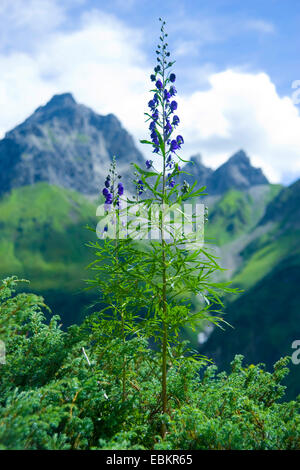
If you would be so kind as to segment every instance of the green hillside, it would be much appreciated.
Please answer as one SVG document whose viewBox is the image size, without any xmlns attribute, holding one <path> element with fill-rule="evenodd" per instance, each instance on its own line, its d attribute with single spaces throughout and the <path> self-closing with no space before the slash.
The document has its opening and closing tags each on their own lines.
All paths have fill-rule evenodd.
<svg viewBox="0 0 300 470">
<path fill-rule="evenodd" d="M 207 202 L 209 209 L 209 221 L 206 227 L 206 238 L 212 241 L 220 250 L 220 266 L 229 267 L 226 277 L 232 277 L 235 284 L 246 290 L 239 298 L 228 299 L 226 320 L 234 326 L 235 330 L 227 329 L 226 333 L 214 331 L 205 347 L 205 353 L 212 356 L 224 368 L 237 352 L 244 354 L 248 362 L 264 362 L 271 364 L 284 354 L 288 354 L 292 339 L 296 339 L 296 320 L 300 307 L 300 300 L 297 295 L 300 261 L 298 215 L 298 186 L 283 189 L 278 185 L 266 185 L 245 191 L 231 190 L 219 198 Z M 13 190 L 0 199 L 0 274 L 2 278 L 13 274 L 32 280 L 28 289 L 44 296 L 51 309 L 61 315 L 64 327 L 79 321 L 88 312 L 87 308 L 95 299 L 95 293 L 81 291 L 85 286 L 84 279 L 91 276 L 84 270 L 93 257 L 86 245 L 95 235 L 86 229 L 86 225 L 96 227 L 96 204 L 76 192 L 42 183 Z M 192 340 L 194 347 L 197 347 L 197 334 L 188 330 L 184 333 Z M 290 377 L 291 391 L 295 390 L 295 381 L 293 369 Z"/>
<path fill-rule="evenodd" d="M 258 236 L 249 242 L 240 252 L 243 262 L 240 268 L 235 274 L 234 278 L 234 283 L 245 288 L 252 286 L 258 282 L 274 268 L 288 257 L 297 259 L 300 252 L 300 179 L 291 186 L 283 189 L 277 194 L 266 208 L 266 212 L 260 221 L 257 227 Z"/>
<path fill-rule="evenodd" d="M 234 189 L 228 191 L 214 202 L 208 198 L 209 222 L 205 229 L 206 240 L 221 246 L 238 238 L 242 235 L 251 231 L 255 226 L 264 214 L 267 204 L 277 195 L 281 188 L 281 185 L 271 185 L 263 185 L 254 187 L 246 191 L 241 191 Z"/>
<path fill-rule="evenodd" d="M 229 365 L 237 351 L 245 356 L 247 364 L 258 362 L 266 363 L 268 370 L 275 361 L 286 355 L 291 356 L 293 352 L 291 346 L 293 341 L 300 338 L 299 314 L 300 308 L 300 256 L 296 257 L 292 256 L 278 263 L 274 269 L 259 282 L 233 302 L 226 307 L 226 319 L 234 328 L 227 327 L 224 331 L 216 329 L 208 340 L 201 348 L 201 352 L 212 358 L 216 363 L 220 367 L 229 369 Z M 288 387 L 288 396 L 295 398 L 300 392 L 300 367 L 295 365 L 291 364 L 291 371 L 285 383 Z"/>
<path fill-rule="evenodd" d="M 235 300 L 231 298 L 226 310 L 226 319 L 235 329 L 228 328 L 224 331 L 214 330 L 207 342 L 202 346 L 201 350 L 214 359 L 219 366 L 227 368 L 237 350 L 244 355 L 248 363 L 260 361 L 265 363 L 269 366 L 284 355 L 292 355 L 291 345 L 294 340 L 300 338 L 299 315 L 300 307 L 300 296 L 299 292 L 300 278 L 300 180 L 287 188 L 283 188 L 267 207 L 266 212 L 255 229 L 257 233 L 264 232 L 245 245 L 241 253 L 242 264 L 233 277 L 233 283 L 244 288 L 245 292 Z M 290 396 L 295 396 L 300 393 L 300 368 L 292 365 L 291 374 L 287 380 Z"/>
<path fill-rule="evenodd" d="M 84 286 L 85 268 L 91 259 L 91 254 L 85 245 L 94 237 L 93 233 L 85 228 L 86 225 L 95 226 L 96 222 L 96 205 L 78 193 L 44 183 L 39 183 L 32 186 L 27 186 L 13 190 L 10 194 L 6 194 L 0 201 L 0 273 L 2 277 L 14 274 L 31 280 L 30 290 L 44 295 L 49 305 L 61 314 L 64 324 L 69 324 L 79 320 L 83 307 L 90 301 L 91 296 L 81 291 Z"/>
</svg>

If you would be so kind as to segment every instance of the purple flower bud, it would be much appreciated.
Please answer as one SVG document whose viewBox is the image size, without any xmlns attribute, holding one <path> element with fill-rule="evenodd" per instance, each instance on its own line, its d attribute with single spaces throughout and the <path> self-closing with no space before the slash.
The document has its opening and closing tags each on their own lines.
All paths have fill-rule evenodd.
<svg viewBox="0 0 300 470">
<path fill-rule="evenodd" d="M 171 86 L 169 91 L 170 95 L 171 96 L 175 96 L 177 92 L 176 88 L 174 87 L 176 86 Z"/>
<path fill-rule="evenodd" d="M 178 124 L 179 124 L 180 120 L 178 116 L 176 114 L 175 116 L 174 114 L 172 123 L 175 128 Z"/>
<path fill-rule="evenodd" d="M 147 169 L 150 169 L 151 168 L 153 163 L 152 160 L 148 160 L 147 159 L 146 164 Z"/>
<path fill-rule="evenodd" d="M 178 145 L 176 140 L 172 140 L 171 143 L 170 148 L 171 152 L 176 152 L 174 151 L 178 149 Z"/>
<path fill-rule="evenodd" d="M 106 188 L 104 188 L 102 192 L 103 195 L 106 196 L 109 194 L 109 190 Z"/>
<path fill-rule="evenodd" d="M 162 80 L 157 80 L 155 86 L 156 84 L 156 88 L 160 90 L 161 88 L 162 90 L 163 85 L 161 81 Z"/>
<path fill-rule="evenodd" d="M 138 180 L 137 184 L 136 185 L 137 190 L 139 195 L 141 195 L 144 191 L 143 182 L 142 180 Z"/>
<path fill-rule="evenodd" d="M 173 73 L 171 73 L 169 77 L 170 81 L 173 83 L 174 83 L 176 79 L 176 75 Z"/>
<path fill-rule="evenodd" d="M 155 108 L 156 104 L 154 100 L 150 100 L 148 103 L 148 106 L 151 108 L 152 112 Z"/>
<path fill-rule="evenodd" d="M 152 121 L 149 126 L 149 129 L 152 131 L 156 129 L 156 125 L 155 121 Z"/>
<path fill-rule="evenodd" d="M 172 101 L 170 104 L 171 111 L 173 112 L 177 109 L 177 105 L 178 106 L 176 101 Z"/>
<path fill-rule="evenodd" d="M 118 193 L 120 196 L 123 195 L 124 191 L 124 187 L 123 187 L 122 183 L 119 183 L 118 186 Z"/>
<path fill-rule="evenodd" d="M 153 120 L 156 121 L 158 120 L 159 114 L 157 108 L 152 115 Z"/>
<path fill-rule="evenodd" d="M 156 78 L 154 74 L 151 74 L 150 78 L 152 82 L 153 81 L 154 82 Z"/>
<path fill-rule="evenodd" d="M 106 195 L 106 199 L 105 204 L 111 204 L 113 201 L 113 197 L 111 193 L 109 193 Z"/>
<path fill-rule="evenodd" d="M 165 88 L 164 93 L 164 100 L 168 102 L 170 97 L 172 96 L 170 94 Z"/>
<path fill-rule="evenodd" d="M 179 146 L 184 143 L 184 140 L 182 136 L 180 135 L 178 135 L 176 141 L 177 139 L 177 142 L 178 146 Z"/>
<path fill-rule="evenodd" d="M 171 125 L 169 121 L 168 119 L 164 128 L 165 132 L 165 137 L 167 138 L 172 131 L 173 130 Z"/>
</svg>

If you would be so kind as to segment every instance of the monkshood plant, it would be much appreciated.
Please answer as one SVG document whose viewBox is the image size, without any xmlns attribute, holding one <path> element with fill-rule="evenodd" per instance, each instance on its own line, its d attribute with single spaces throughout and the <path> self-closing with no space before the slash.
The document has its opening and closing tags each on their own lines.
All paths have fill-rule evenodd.
<svg viewBox="0 0 300 470">
<path fill-rule="evenodd" d="M 106 178 L 102 192 L 105 199 L 104 204 L 99 206 L 98 215 L 102 216 L 96 230 L 98 238 L 103 240 L 89 243 L 89 247 L 95 250 L 96 259 L 87 267 L 95 271 L 95 278 L 88 281 L 90 288 L 97 287 L 100 295 L 99 301 L 103 307 L 100 311 L 90 317 L 87 322 L 93 333 L 93 339 L 97 342 L 100 355 L 112 347 L 114 342 L 120 340 L 122 347 L 123 360 L 121 377 L 122 389 L 122 402 L 126 400 L 126 388 L 129 357 L 126 357 L 126 342 L 138 334 L 139 330 L 138 324 L 140 319 L 139 312 L 143 306 L 144 300 L 144 293 L 137 281 L 133 282 L 131 278 L 123 274 L 134 261 L 130 246 L 130 239 L 123 236 L 126 228 L 121 222 L 122 197 L 124 193 L 124 187 L 121 181 L 122 176 L 118 174 L 115 156 Z"/>
<path fill-rule="evenodd" d="M 184 173 L 179 165 L 183 160 L 178 153 L 185 141 L 177 131 L 180 120 L 177 114 L 178 104 L 174 98 L 177 93 L 175 86 L 176 76 L 172 69 L 174 62 L 170 60 L 165 23 L 161 20 L 160 40 L 156 50 L 157 64 L 150 78 L 153 84 L 151 91 L 153 95 L 148 104 L 150 111 L 145 114 L 149 123 L 150 139 L 140 141 L 151 148 L 156 157 L 160 157 L 160 162 L 155 166 L 152 160 L 146 160 L 146 170 L 134 164 L 138 177 L 140 199 L 139 204 L 149 215 L 143 226 L 159 233 L 158 240 L 150 239 L 147 249 L 136 249 L 136 257 L 139 261 L 131 275 L 145 282 L 147 290 L 151 291 L 152 295 L 148 295 L 146 301 L 147 319 L 145 323 L 145 329 L 147 336 L 153 337 L 159 345 L 161 354 L 161 397 L 163 414 L 168 414 L 168 393 L 167 386 L 168 368 L 175 367 L 181 361 L 195 358 L 183 354 L 178 334 L 186 325 L 196 328 L 200 321 L 208 321 L 219 326 L 223 320 L 220 314 L 223 307 L 222 296 L 225 292 L 233 291 L 227 283 L 218 283 L 213 281 L 213 274 L 220 269 L 215 257 L 203 246 L 203 212 L 200 211 L 200 222 L 194 209 L 206 187 L 196 188 L 197 182 L 190 186 L 185 182 L 179 185 L 180 174 Z M 202 298 L 201 307 L 195 312 L 188 303 L 192 295 Z M 166 427 L 163 423 L 161 434 L 165 435 Z M 153 206 L 160 209 L 153 211 Z"/>
<path fill-rule="evenodd" d="M 160 379 L 161 387 L 160 409 L 162 426 L 161 430 L 162 436 L 166 435 L 166 424 L 169 412 L 168 375 L 181 365 L 182 361 L 198 361 L 201 365 L 207 359 L 195 355 L 183 344 L 179 333 L 187 326 L 197 329 L 200 323 L 210 322 L 217 326 L 222 326 L 223 293 L 233 292 L 228 283 L 219 283 L 214 280 L 214 273 L 221 270 L 216 259 L 203 244 L 204 210 L 199 210 L 199 198 L 204 195 L 205 186 L 197 189 L 197 181 L 191 187 L 185 181 L 180 185 L 181 174 L 185 173 L 179 165 L 183 160 L 178 153 L 184 143 L 183 137 L 176 131 L 180 121 L 176 113 L 178 106 L 175 96 L 177 92 L 175 86 L 176 76 L 172 69 L 174 62 L 170 61 L 165 24 L 162 19 L 160 41 L 156 49 L 157 63 L 150 78 L 153 84 L 151 91 L 153 95 L 148 104 L 149 111 L 144 114 L 149 125 L 150 139 L 140 141 L 152 148 L 157 164 L 148 158 L 143 169 L 134 163 L 135 172 L 136 196 L 127 199 L 125 208 L 121 208 L 114 200 L 114 190 L 107 181 L 107 191 L 103 192 L 107 202 L 113 210 L 112 228 L 109 235 L 109 226 L 104 225 L 105 244 L 97 251 L 96 269 L 102 270 L 102 278 L 98 275 L 94 282 L 103 290 L 109 310 L 114 305 L 115 316 L 105 318 L 113 325 L 114 331 L 120 329 L 122 339 L 126 341 L 125 329 L 131 335 L 141 331 L 158 349 L 161 375 Z M 200 307 L 196 310 L 191 308 L 191 296 L 198 297 Z M 120 215 L 126 212 L 127 218 L 122 227 Z M 142 308 L 143 320 L 139 317 Z"/>
</svg>

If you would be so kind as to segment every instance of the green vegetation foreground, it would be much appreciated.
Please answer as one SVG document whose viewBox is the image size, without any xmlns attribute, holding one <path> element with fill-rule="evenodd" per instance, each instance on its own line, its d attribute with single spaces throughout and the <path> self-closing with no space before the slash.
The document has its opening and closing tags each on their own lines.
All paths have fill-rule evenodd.
<svg viewBox="0 0 300 470">
<path fill-rule="evenodd" d="M 286 403 L 282 402 L 285 388 L 280 383 L 288 372 L 286 359 L 282 359 L 275 365 L 273 374 L 267 373 L 261 365 L 243 368 L 241 356 L 236 356 L 229 374 L 224 373 L 217 374 L 216 366 L 202 367 L 203 375 L 199 376 L 199 363 L 182 362 L 180 368 L 169 369 L 169 415 L 167 419 L 168 432 L 163 440 L 160 435 L 161 417 L 160 413 L 159 354 L 149 349 L 144 339 L 136 338 L 124 343 L 112 339 L 107 350 L 97 344 L 88 324 L 72 326 L 64 333 L 59 326 L 59 317 L 54 316 L 50 324 L 46 324 L 41 310 L 44 306 L 43 299 L 32 294 L 21 294 L 11 297 L 17 281 L 13 279 L 7 279 L 0 286 L 0 334 L 6 344 L 6 364 L 0 364 L 0 449 L 230 449 L 300 449 L 300 399 Z M 127 375 L 128 382 L 127 399 L 123 403 L 121 381 L 124 352 L 129 364 Z"/>
</svg>

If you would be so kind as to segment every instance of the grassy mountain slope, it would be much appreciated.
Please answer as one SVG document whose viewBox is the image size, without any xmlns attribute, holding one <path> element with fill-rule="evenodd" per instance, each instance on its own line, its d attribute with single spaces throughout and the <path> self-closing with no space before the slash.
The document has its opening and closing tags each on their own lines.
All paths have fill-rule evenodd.
<svg viewBox="0 0 300 470">
<path fill-rule="evenodd" d="M 300 255 L 296 258 L 293 256 L 278 263 L 276 267 L 264 278 L 227 307 L 226 319 L 234 328 L 226 327 L 225 331 L 217 329 L 213 332 L 207 342 L 201 348 L 201 352 L 206 354 L 214 360 L 218 366 L 229 369 L 229 365 L 237 351 L 244 355 L 247 364 L 262 362 L 266 364 L 268 368 L 281 357 L 286 355 L 291 356 L 293 352 L 291 346 L 293 341 L 300 338 L 299 312 L 300 308 Z M 300 367 L 292 364 L 290 374 L 286 381 L 289 396 L 294 397 L 300 393 Z"/>
<path fill-rule="evenodd" d="M 214 359 L 219 366 L 227 367 L 237 351 L 245 355 L 248 363 L 257 361 L 264 362 L 269 366 L 282 356 L 292 354 L 291 344 L 295 340 L 300 338 L 299 315 L 300 309 L 300 296 L 299 291 L 300 275 L 300 180 L 287 188 L 283 188 L 266 208 L 265 214 L 257 225 L 255 230 L 267 229 L 243 248 L 241 253 L 242 265 L 233 278 L 234 284 L 244 287 L 245 291 L 240 297 L 228 304 L 226 319 L 235 329 L 228 328 L 224 331 L 214 330 L 207 342 L 200 349 Z M 289 389 L 290 397 L 300 393 L 300 368 L 292 365 L 292 370 L 287 382 Z"/>
<path fill-rule="evenodd" d="M 266 275 L 282 261 L 286 258 L 293 258 L 297 259 L 300 252 L 300 179 L 292 185 L 282 189 L 268 205 L 264 215 L 261 219 L 257 227 L 263 233 L 245 246 L 241 253 L 243 260 L 243 264 L 234 277 L 234 282 L 239 285 L 245 288 L 252 286 Z"/>
<path fill-rule="evenodd" d="M 209 222 L 206 227 L 206 239 L 211 242 L 221 246 L 236 239 L 243 234 L 251 231 L 255 226 L 264 214 L 267 205 L 276 195 L 281 189 L 280 185 L 267 184 L 253 187 L 249 190 L 245 191 L 241 191 L 234 189 L 229 190 L 219 199 L 214 202 L 208 199 L 209 217 Z"/>
<path fill-rule="evenodd" d="M 76 192 L 50 185 L 46 183 L 39 183 L 32 186 L 21 187 L 4 196 L 0 201 L 0 273 L 2 277 L 12 274 L 16 274 L 31 281 L 30 289 L 45 296 L 47 301 L 62 315 L 64 323 L 68 324 L 78 320 L 83 305 L 88 302 L 90 296 L 80 291 L 84 287 L 85 267 L 90 262 L 91 254 L 85 244 L 93 238 L 94 234 L 83 227 L 87 225 L 96 226 L 96 205 Z"/>
</svg>

